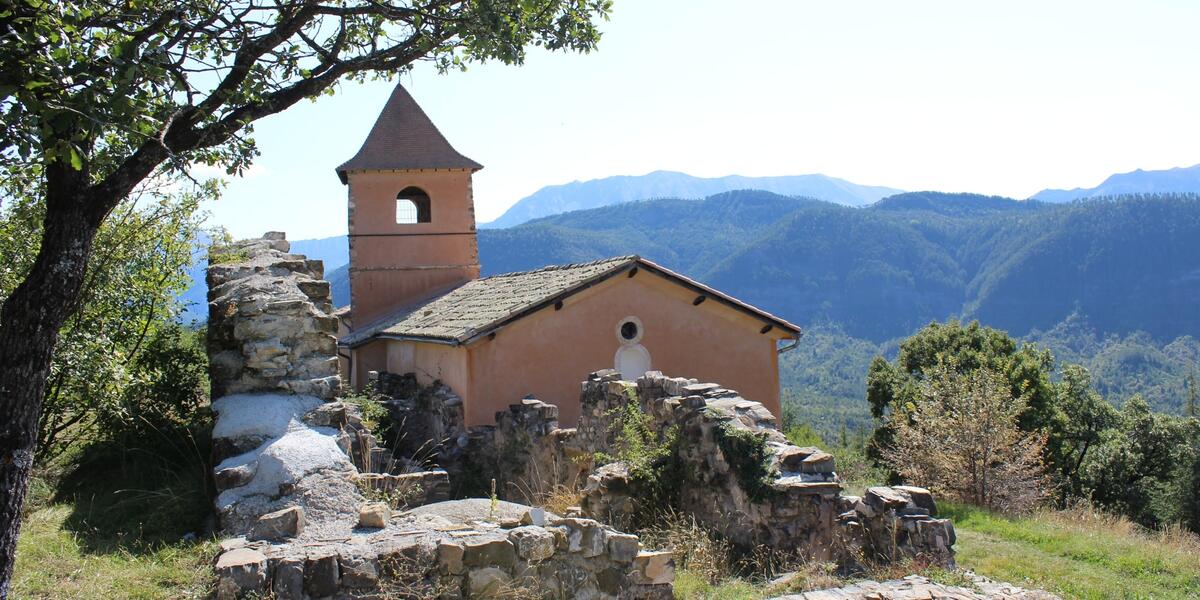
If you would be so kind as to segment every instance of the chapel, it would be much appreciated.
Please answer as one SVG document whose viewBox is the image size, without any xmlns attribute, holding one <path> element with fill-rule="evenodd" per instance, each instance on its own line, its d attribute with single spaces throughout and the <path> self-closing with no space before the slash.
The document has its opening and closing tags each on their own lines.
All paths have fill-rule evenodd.
<svg viewBox="0 0 1200 600">
<path fill-rule="evenodd" d="M 422 384 L 440 380 L 462 398 L 467 426 L 494 424 L 495 414 L 529 395 L 558 406 L 563 426 L 572 426 L 579 417 L 580 382 L 591 372 L 613 368 L 631 380 L 650 370 L 720 383 L 780 414 L 778 354 L 798 344 L 801 332 L 797 326 L 646 259 L 632 255 L 481 277 L 472 191 L 472 175 L 484 167 L 454 149 L 402 85 L 396 86 L 358 153 L 335 170 L 348 192 L 350 306 L 339 341 L 352 387 L 360 390 L 372 372 L 414 373 Z"/>
</svg>

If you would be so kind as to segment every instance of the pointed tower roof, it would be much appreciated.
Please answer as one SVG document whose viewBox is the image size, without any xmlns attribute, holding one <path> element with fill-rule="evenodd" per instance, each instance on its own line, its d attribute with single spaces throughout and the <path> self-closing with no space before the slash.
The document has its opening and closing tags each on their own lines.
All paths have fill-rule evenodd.
<svg viewBox="0 0 1200 600">
<path fill-rule="evenodd" d="M 412 97 L 401 85 L 397 84 L 362 146 L 355 156 L 335 169 L 343 184 L 347 183 L 347 172 L 351 170 L 390 170 L 413 169 L 463 169 L 478 170 L 484 168 L 480 164 L 462 155 L 453 148 Z"/>
</svg>

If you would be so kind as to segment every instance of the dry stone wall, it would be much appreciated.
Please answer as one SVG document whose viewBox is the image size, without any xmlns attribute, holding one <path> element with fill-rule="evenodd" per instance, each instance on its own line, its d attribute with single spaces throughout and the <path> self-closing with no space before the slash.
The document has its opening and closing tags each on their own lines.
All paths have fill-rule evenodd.
<svg viewBox="0 0 1200 600">
<path fill-rule="evenodd" d="M 612 370 L 592 374 L 581 386 L 581 416 L 576 429 L 558 428 L 557 408 L 529 397 L 497 414 L 497 426 L 477 431 L 474 453 L 500 483 L 501 495 L 545 488 L 587 475 L 581 513 L 621 529 L 634 527 L 636 517 L 666 505 L 693 516 L 743 550 L 764 546 L 854 568 L 868 561 L 918 560 L 953 567 L 954 528 L 949 520 L 937 518 L 932 496 L 923 488 L 902 487 L 872 487 L 864 497 L 843 496 L 833 456 L 818 449 L 792 445 L 776 427 L 774 416 L 762 406 L 718 385 L 651 372 L 635 381 L 624 381 Z M 647 425 L 670 450 L 659 481 L 647 481 L 634 475 L 626 463 L 616 461 L 594 469 L 593 458 L 598 455 L 621 456 L 621 418 L 630 403 L 649 418 Z"/>
</svg>

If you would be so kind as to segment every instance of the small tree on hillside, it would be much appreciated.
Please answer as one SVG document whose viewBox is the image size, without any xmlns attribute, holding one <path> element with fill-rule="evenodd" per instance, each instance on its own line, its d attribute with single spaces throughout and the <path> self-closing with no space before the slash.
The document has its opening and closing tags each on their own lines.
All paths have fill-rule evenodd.
<svg viewBox="0 0 1200 600">
<path fill-rule="evenodd" d="M 1013 397 L 1008 379 L 994 370 L 983 368 L 960 372 L 953 364 L 942 361 L 927 371 L 911 401 L 892 413 L 890 424 L 894 432 L 891 445 L 883 449 L 883 458 L 905 481 L 932 489 L 937 493 L 959 501 L 1006 512 L 1027 510 L 1038 504 L 1046 495 L 1047 478 L 1041 454 L 1046 441 L 1045 434 L 1024 432 L 1018 426 L 1018 419 L 1028 404 L 1025 396 Z"/>
</svg>

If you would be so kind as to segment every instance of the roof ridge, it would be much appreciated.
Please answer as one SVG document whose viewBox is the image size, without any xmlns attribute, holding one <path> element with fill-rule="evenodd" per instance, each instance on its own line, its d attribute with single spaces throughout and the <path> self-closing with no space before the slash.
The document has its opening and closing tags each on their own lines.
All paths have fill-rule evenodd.
<svg viewBox="0 0 1200 600">
<path fill-rule="evenodd" d="M 634 254 L 630 254 L 584 262 L 552 265 L 548 265 L 535 269 L 497 274 L 481 278 L 474 281 L 483 281 L 528 275 L 545 272 L 550 272 L 583 268 L 597 266 L 608 263 L 621 263 L 639 260 L 641 256 Z"/>
</svg>

